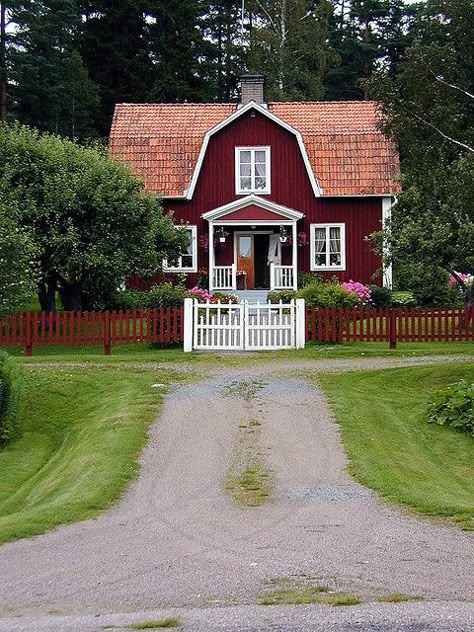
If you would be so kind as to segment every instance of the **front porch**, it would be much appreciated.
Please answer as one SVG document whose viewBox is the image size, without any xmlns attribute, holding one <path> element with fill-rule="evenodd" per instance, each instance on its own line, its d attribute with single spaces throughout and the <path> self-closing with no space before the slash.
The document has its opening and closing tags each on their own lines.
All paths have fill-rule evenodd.
<svg viewBox="0 0 474 632">
<path fill-rule="evenodd" d="M 302 218 L 303 214 L 256 196 L 252 195 L 204 214 L 203 218 L 208 221 L 209 291 L 241 292 L 297 289 L 297 221 Z"/>
</svg>

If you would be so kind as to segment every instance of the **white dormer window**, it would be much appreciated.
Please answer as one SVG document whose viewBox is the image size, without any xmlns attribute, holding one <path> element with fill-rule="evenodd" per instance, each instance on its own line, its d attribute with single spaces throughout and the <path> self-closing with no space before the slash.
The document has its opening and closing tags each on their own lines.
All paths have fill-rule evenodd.
<svg viewBox="0 0 474 632">
<path fill-rule="evenodd" d="M 270 185 L 270 146 L 265 147 L 237 147 L 235 151 L 236 183 L 236 194 L 249 194 L 253 193 L 260 194 L 268 194 L 271 192 Z"/>
</svg>

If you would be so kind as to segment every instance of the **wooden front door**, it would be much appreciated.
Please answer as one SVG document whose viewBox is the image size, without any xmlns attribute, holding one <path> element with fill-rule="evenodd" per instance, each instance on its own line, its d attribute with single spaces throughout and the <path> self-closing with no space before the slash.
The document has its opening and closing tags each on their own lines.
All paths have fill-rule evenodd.
<svg viewBox="0 0 474 632">
<path fill-rule="evenodd" d="M 244 272 L 246 281 L 245 285 L 247 289 L 255 289 L 255 268 L 254 245 L 254 236 L 251 234 L 239 234 L 237 237 L 237 274 Z"/>
</svg>

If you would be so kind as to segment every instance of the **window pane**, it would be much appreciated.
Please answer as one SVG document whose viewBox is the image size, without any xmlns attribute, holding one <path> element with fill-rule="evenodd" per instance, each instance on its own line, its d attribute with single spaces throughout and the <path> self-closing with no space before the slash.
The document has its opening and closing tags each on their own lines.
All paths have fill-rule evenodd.
<svg viewBox="0 0 474 632">
<path fill-rule="evenodd" d="M 239 253 L 241 258 L 250 258 L 252 249 L 252 238 L 249 236 L 241 236 L 239 239 Z"/>
<path fill-rule="evenodd" d="M 248 163 L 249 165 L 251 162 L 251 151 L 244 150 L 246 151 L 240 151 L 240 164 Z"/>
<path fill-rule="evenodd" d="M 192 254 L 186 254 L 181 256 L 181 267 L 184 268 L 192 268 L 193 266 L 193 259 Z"/>
<path fill-rule="evenodd" d="M 330 261 L 329 259 L 330 266 L 341 266 L 341 231 L 340 227 L 330 227 L 330 244 L 329 242 L 330 250 Z"/>
<path fill-rule="evenodd" d="M 255 175 L 258 176 L 262 176 L 262 177 L 266 176 L 266 164 L 255 164 Z"/>
<path fill-rule="evenodd" d="M 252 186 L 251 178 L 249 177 L 245 177 L 240 179 L 240 189 L 243 190 L 251 190 Z"/>
<path fill-rule="evenodd" d="M 264 190 L 266 187 L 266 178 L 264 177 L 256 177 L 255 180 L 255 190 Z"/>
<path fill-rule="evenodd" d="M 258 163 L 266 163 L 266 151 L 262 150 L 258 150 L 256 151 L 255 152 L 255 162 Z"/>
<path fill-rule="evenodd" d="M 174 257 L 170 257 L 167 261 L 167 267 L 170 268 L 179 268 L 180 266 L 180 257 L 178 256 Z"/>
<path fill-rule="evenodd" d="M 249 164 L 241 164 L 240 167 L 240 175 L 243 176 L 251 176 L 251 165 Z"/>
</svg>

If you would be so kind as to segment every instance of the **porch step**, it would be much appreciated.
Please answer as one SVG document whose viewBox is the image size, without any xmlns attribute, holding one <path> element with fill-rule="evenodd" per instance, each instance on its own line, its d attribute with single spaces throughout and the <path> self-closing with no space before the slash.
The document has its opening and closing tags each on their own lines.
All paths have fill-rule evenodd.
<svg viewBox="0 0 474 632">
<path fill-rule="evenodd" d="M 239 290 L 234 292 L 238 297 L 240 301 L 247 301 L 250 303 L 255 303 L 259 302 L 262 303 L 266 303 L 267 301 L 268 290 L 262 289 L 264 290 Z"/>
</svg>

